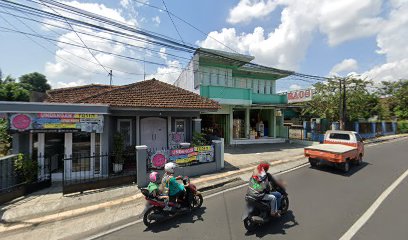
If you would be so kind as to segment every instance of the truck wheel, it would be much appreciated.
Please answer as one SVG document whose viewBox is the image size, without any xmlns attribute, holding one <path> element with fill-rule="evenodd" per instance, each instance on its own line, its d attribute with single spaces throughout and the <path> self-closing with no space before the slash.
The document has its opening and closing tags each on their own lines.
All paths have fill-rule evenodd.
<svg viewBox="0 0 408 240">
<path fill-rule="evenodd" d="M 312 158 L 309 158 L 309 162 L 312 168 L 313 166 L 313 168 L 316 167 L 317 167 L 317 163 L 316 159 Z"/>
<path fill-rule="evenodd" d="M 343 172 L 347 173 L 350 169 L 350 166 L 349 161 L 347 161 L 343 163 L 341 167 L 342 167 Z"/>
<path fill-rule="evenodd" d="M 362 154 L 359 154 L 359 156 L 355 162 L 357 166 L 358 166 L 362 165 L 363 161 L 363 157 Z"/>
</svg>

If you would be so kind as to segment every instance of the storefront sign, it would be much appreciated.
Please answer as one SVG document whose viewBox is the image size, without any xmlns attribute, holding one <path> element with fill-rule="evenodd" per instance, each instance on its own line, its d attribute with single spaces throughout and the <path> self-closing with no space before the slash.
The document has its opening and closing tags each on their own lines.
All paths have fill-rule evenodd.
<svg viewBox="0 0 408 240">
<path fill-rule="evenodd" d="M 312 99 L 313 93 L 312 89 L 307 89 L 303 90 L 299 90 L 288 92 L 287 95 L 288 103 L 292 103 L 309 101 Z"/>
<path fill-rule="evenodd" d="M 103 132 L 103 115 L 95 114 L 88 114 L 66 113 L 44 113 L 30 114 L 21 113 L 17 114 L 11 114 L 10 119 L 10 129 L 19 131 L 34 130 L 45 130 L 56 129 L 60 130 L 64 129 L 69 130 L 73 130 L 77 129 L 84 132 L 94 132 L 99 133 Z"/>
</svg>

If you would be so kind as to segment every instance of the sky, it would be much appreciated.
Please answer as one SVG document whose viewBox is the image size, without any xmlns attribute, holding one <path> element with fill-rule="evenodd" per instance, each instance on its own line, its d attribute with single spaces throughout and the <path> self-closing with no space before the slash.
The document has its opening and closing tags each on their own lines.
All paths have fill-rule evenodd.
<svg viewBox="0 0 408 240">
<path fill-rule="evenodd" d="M 237 0 L 214 0 L 198 1 L 184 0 L 164 1 L 169 11 L 201 30 L 201 33 L 173 16 L 173 21 L 181 36 L 179 36 L 167 13 L 140 3 L 139 1 L 164 9 L 163 0 L 78 0 L 74 1 L 66 0 L 60 2 L 117 20 L 133 27 L 155 32 L 196 46 L 226 50 L 233 49 L 238 52 L 254 56 L 254 63 L 302 73 L 323 76 L 358 74 L 377 83 L 381 81 L 393 81 L 403 78 L 408 78 L 408 46 L 408 0 Z M 87 49 L 27 36 L 6 30 L 5 28 L 34 33 L 53 39 L 81 44 L 81 41 L 74 31 L 59 29 L 46 24 L 48 20 L 38 23 L 16 18 L 9 13 L 16 13 L 0 5 L 0 68 L 4 74 L 18 77 L 23 74 L 36 71 L 45 74 L 54 88 L 67 87 L 94 83 L 109 84 L 109 78 L 106 70 L 113 69 L 113 84 L 122 85 L 154 77 L 165 82 L 173 83 L 187 64 L 191 54 L 177 52 L 165 48 L 155 47 L 154 52 L 105 41 L 100 39 L 80 34 L 82 40 L 89 47 L 136 58 L 161 63 L 161 66 L 137 61 L 131 61 L 101 53 L 93 53 L 100 64 L 99 65 Z M 278 80 L 278 92 L 309 87 L 313 83 L 290 79 Z M 102 37 L 124 41 L 140 47 L 152 47 L 134 40 L 118 39 L 108 33 L 98 32 L 90 32 Z M 24 0 L 14 1 L 52 11 L 44 6 L 34 4 Z M 167 53 L 179 56 L 175 58 Z M 94 30 L 75 29 L 86 31 Z"/>
</svg>

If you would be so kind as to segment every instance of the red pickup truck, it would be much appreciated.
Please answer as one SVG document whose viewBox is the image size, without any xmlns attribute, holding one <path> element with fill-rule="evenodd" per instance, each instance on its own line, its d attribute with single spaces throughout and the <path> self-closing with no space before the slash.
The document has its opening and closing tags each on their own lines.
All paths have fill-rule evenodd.
<svg viewBox="0 0 408 240">
<path fill-rule="evenodd" d="M 361 165 L 363 160 L 364 152 L 364 145 L 363 140 L 359 134 L 355 132 L 349 131 L 342 131 L 327 131 L 325 135 L 323 144 L 313 146 L 305 147 L 304 150 L 305 157 L 309 157 L 309 162 L 312 167 L 322 164 L 328 164 L 337 167 L 341 168 L 343 171 L 348 172 L 350 168 L 350 164 L 353 163 L 357 165 Z"/>
</svg>

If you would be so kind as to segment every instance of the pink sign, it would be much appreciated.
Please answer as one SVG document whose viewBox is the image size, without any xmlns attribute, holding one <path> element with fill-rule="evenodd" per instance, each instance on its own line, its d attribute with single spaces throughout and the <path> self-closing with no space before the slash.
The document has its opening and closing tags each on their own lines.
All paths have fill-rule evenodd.
<svg viewBox="0 0 408 240">
<path fill-rule="evenodd" d="M 190 153 L 194 152 L 194 148 L 192 147 L 193 148 L 183 149 L 179 149 L 171 150 L 171 156 L 180 155 L 186 154 L 190 154 Z"/>
<path fill-rule="evenodd" d="M 161 153 L 159 153 L 155 154 L 152 158 L 152 160 L 151 160 L 154 167 L 159 168 L 163 167 L 166 163 L 166 159 L 165 155 Z"/>
<path fill-rule="evenodd" d="M 22 130 L 28 129 L 31 123 L 31 118 L 28 116 L 24 114 L 19 114 L 15 116 L 12 121 L 12 124 L 15 129 Z"/>
</svg>

